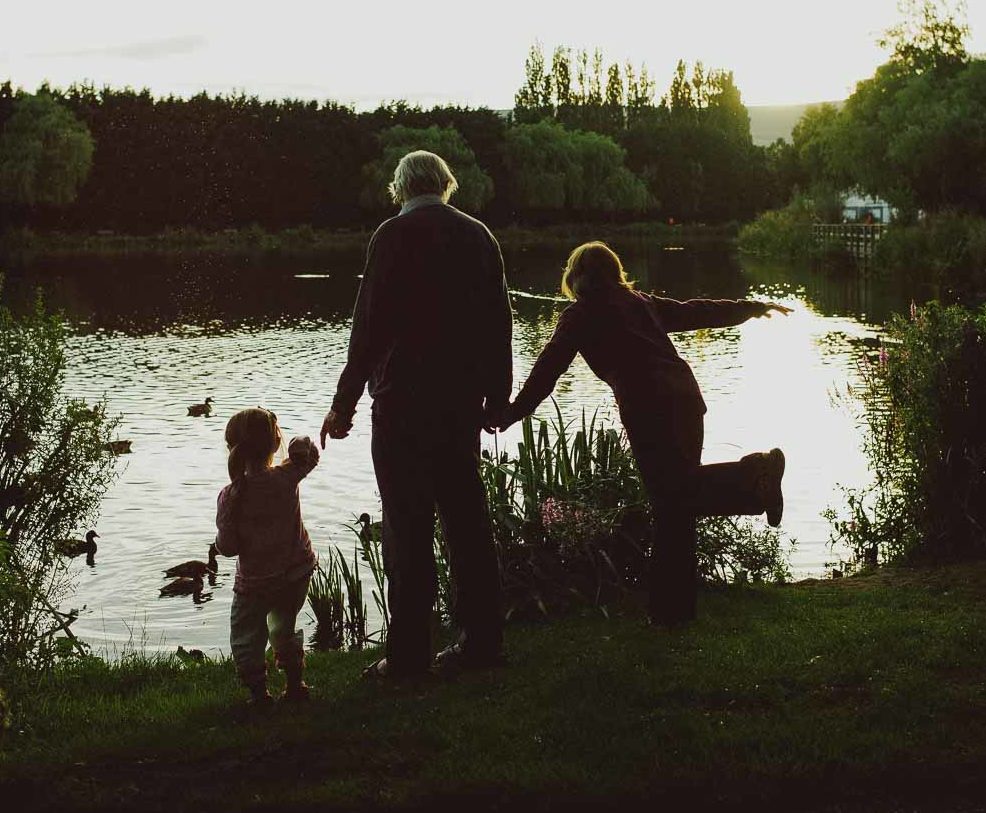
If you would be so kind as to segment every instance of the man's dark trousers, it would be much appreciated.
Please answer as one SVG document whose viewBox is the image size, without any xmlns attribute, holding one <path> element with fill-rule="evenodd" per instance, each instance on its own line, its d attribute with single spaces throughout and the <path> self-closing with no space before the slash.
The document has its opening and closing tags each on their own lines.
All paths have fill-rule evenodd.
<svg viewBox="0 0 986 813">
<path fill-rule="evenodd" d="M 388 583 L 388 601 L 391 618 L 387 638 L 387 672 L 393 675 L 424 673 L 431 661 L 431 617 L 437 593 L 437 578 L 433 546 L 436 507 L 448 551 L 453 594 L 452 616 L 460 631 L 459 642 L 468 657 L 493 658 L 501 652 L 503 623 L 498 562 L 483 484 L 479 472 L 479 438 L 482 409 L 476 404 L 428 410 L 377 402 L 373 403 L 371 452 L 383 508 L 383 556 Z"/>
</svg>

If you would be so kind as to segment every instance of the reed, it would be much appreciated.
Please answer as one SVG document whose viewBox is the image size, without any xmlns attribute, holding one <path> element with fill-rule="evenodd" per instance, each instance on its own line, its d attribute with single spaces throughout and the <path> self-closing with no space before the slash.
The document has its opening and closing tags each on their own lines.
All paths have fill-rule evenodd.
<svg viewBox="0 0 986 813">
<path fill-rule="evenodd" d="M 346 608 L 345 595 L 337 559 L 337 551 L 331 551 L 325 565 L 320 561 L 317 565 L 309 586 L 308 600 L 317 625 L 313 643 L 315 649 L 326 650 L 340 649 L 344 642 Z"/>
</svg>

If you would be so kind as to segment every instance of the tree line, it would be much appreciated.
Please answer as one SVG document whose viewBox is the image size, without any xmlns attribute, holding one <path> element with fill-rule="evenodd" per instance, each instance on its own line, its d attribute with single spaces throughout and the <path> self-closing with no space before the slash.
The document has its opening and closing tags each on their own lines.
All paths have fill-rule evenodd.
<svg viewBox="0 0 986 813">
<path fill-rule="evenodd" d="M 428 148 L 445 156 L 460 179 L 459 206 L 496 224 L 649 219 L 677 222 L 721 222 L 746 219 L 787 197 L 774 151 L 753 146 L 747 114 L 730 72 L 679 65 L 666 94 L 655 102 L 655 83 L 644 67 L 605 63 L 602 54 L 556 48 L 549 66 L 539 43 L 528 54 L 525 80 L 512 111 L 440 106 L 428 110 L 399 101 L 364 113 L 331 101 L 263 100 L 242 94 L 154 97 L 150 92 L 77 84 L 61 90 L 43 86 L 33 95 L 14 88 L 10 81 L 0 85 L 0 214 L 6 222 L 39 227 L 143 233 L 182 227 L 218 229 L 256 224 L 272 230 L 306 223 L 316 227 L 370 226 L 394 209 L 385 196 L 385 183 L 403 152 Z"/>
</svg>

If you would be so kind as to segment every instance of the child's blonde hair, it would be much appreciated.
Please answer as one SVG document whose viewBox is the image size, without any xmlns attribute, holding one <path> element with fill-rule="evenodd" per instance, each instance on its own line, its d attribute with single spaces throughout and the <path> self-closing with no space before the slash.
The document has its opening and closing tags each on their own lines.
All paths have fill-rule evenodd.
<svg viewBox="0 0 986 813">
<path fill-rule="evenodd" d="M 606 288 L 621 287 L 632 289 L 634 284 L 628 280 L 620 259 L 610 247 L 601 241 L 591 241 L 576 247 L 569 256 L 563 274 L 561 286 L 563 294 L 570 299 L 577 299 L 600 292 Z"/>
<path fill-rule="evenodd" d="M 268 467 L 272 464 L 275 453 L 281 445 L 282 437 L 276 415 L 268 410 L 258 407 L 239 411 L 230 418 L 225 429 L 225 439 L 228 449 L 228 470 L 231 482 L 245 475 L 248 466 L 259 468 Z"/>
</svg>

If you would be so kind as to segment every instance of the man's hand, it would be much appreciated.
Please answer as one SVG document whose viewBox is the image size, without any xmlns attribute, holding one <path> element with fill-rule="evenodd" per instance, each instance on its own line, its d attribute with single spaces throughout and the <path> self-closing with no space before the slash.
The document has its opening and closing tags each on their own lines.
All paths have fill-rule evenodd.
<svg viewBox="0 0 986 813">
<path fill-rule="evenodd" d="M 325 450 L 326 437 L 327 435 L 333 439 L 342 439 L 347 437 L 352 427 L 352 421 L 341 418 L 334 410 L 330 410 L 325 417 L 321 428 L 320 437 L 321 448 Z"/>
<path fill-rule="evenodd" d="M 762 317 L 771 318 L 773 310 L 784 315 L 788 315 L 794 309 L 772 302 L 767 303 L 760 303 L 763 309 L 761 313 L 757 314 L 757 318 Z"/>
</svg>

